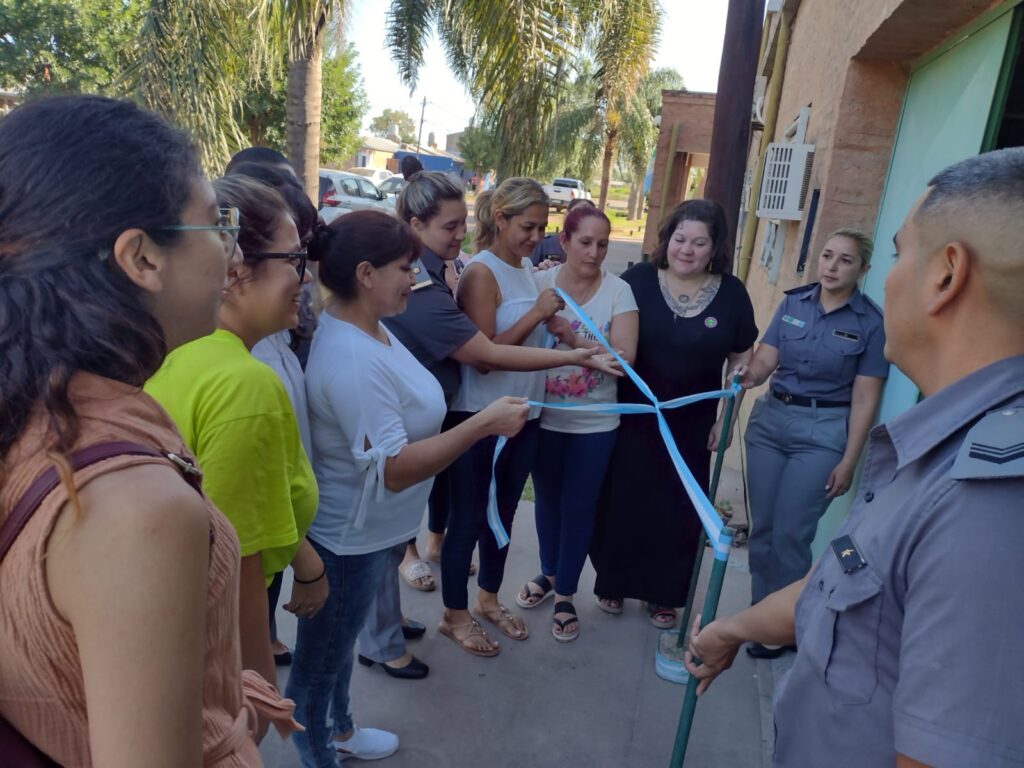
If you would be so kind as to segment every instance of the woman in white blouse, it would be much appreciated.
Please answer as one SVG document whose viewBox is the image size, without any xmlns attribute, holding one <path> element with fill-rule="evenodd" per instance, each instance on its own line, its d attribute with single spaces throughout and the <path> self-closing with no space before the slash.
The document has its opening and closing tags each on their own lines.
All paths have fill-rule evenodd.
<svg viewBox="0 0 1024 768">
<path fill-rule="evenodd" d="M 312 619 L 300 619 L 288 694 L 296 703 L 296 716 L 307 728 L 295 741 L 305 764 L 334 765 L 340 756 L 376 760 L 398 749 L 398 737 L 384 731 L 355 727 L 349 707 L 349 687 L 355 642 L 389 561 L 389 549 L 417 535 L 433 477 L 478 440 L 491 435 L 513 436 L 523 427 L 529 411 L 523 399 L 502 398 L 451 430 L 439 433 L 446 409 L 439 383 L 380 322 L 381 318 L 401 313 L 415 280 L 412 262 L 421 247 L 410 226 L 381 211 L 360 211 L 341 218 L 315 235 L 309 247 L 310 257 L 319 259 L 320 282 L 332 293 L 314 339 L 305 377 L 320 504 L 308 537 L 323 560 L 332 596 Z M 333 710 L 333 734 L 327 722 L 328 710 Z"/>
</svg>

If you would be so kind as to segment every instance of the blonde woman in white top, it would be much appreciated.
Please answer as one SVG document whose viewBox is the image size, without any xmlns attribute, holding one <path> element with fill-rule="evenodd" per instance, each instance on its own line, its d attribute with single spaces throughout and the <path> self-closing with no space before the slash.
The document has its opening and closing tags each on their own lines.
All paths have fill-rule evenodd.
<svg viewBox="0 0 1024 768">
<path fill-rule="evenodd" d="M 460 276 L 457 299 L 461 307 L 482 333 L 496 343 L 542 348 L 546 335 L 545 322 L 564 306 L 553 289 L 539 291 L 534 281 L 531 253 L 543 236 L 548 216 L 548 199 L 540 185 L 528 178 L 511 178 L 477 198 L 475 241 L 479 251 Z M 496 656 L 500 649 L 469 611 L 467 582 L 473 548 L 479 543 L 478 593 L 474 613 L 513 640 L 525 640 L 529 634 L 525 624 L 498 600 L 508 548 L 499 549 L 486 520 L 495 439 L 483 439 L 451 465 L 453 492 L 448 528 L 442 550 L 442 592 L 446 611 L 439 629 L 468 652 L 480 656 Z M 485 374 L 465 364 L 461 372 L 461 386 L 450 411 L 453 419 L 468 419 L 497 396 L 508 395 L 537 401 L 543 399 L 545 372 L 492 371 Z M 534 460 L 539 434 L 539 410 L 534 408 L 524 429 L 506 444 L 494 469 L 498 510 L 506 530 L 511 530 L 514 513 Z"/>
</svg>

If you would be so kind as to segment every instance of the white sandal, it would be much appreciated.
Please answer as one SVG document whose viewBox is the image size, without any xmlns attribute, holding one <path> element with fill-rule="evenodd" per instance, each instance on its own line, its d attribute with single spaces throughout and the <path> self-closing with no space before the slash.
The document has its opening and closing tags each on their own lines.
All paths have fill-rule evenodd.
<svg viewBox="0 0 1024 768">
<path fill-rule="evenodd" d="M 425 592 L 436 591 L 436 586 L 431 569 L 428 563 L 419 558 L 406 564 L 399 566 L 399 571 L 402 577 L 407 584 L 414 589 Z"/>
</svg>

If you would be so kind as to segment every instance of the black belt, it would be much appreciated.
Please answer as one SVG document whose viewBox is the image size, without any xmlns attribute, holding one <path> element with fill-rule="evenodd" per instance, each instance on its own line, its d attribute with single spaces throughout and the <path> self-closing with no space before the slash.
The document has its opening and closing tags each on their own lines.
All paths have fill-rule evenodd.
<svg viewBox="0 0 1024 768">
<path fill-rule="evenodd" d="M 794 405 L 810 407 L 815 406 L 821 408 L 831 408 L 848 407 L 852 404 L 850 402 L 830 401 L 788 394 L 774 389 L 771 394 L 777 399 L 788 405 Z"/>
</svg>

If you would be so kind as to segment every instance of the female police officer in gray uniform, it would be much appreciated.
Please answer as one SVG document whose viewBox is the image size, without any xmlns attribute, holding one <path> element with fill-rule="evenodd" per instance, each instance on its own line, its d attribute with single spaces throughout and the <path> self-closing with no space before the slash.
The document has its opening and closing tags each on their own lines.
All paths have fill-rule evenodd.
<svg viewBox="0 0 1024 768">
<path fill-rule="evenodd" d="M 829 238 L 819 258 L 819 282 L 787 291 L 748 368 L 737 368 L 744 389 L 761 385 L 774 371 L 769 391 L 755 402 L 745 435 L 751 520 L 749 553 L 753 603 L 803 577 L 811 566 L 811 547 L 818 521 L 832 499 L 847 492 L 876 411 L 888 367 L 883 355 L 885 341 L 881 311 L 857 290 L 857 282 L 868 270 L 872 247 L 870 238 L 857 230 L 841 229 Z M 784 650 L 754 644 L 746 650 L 754 657 L 773 658 Z"/>
</svg>

